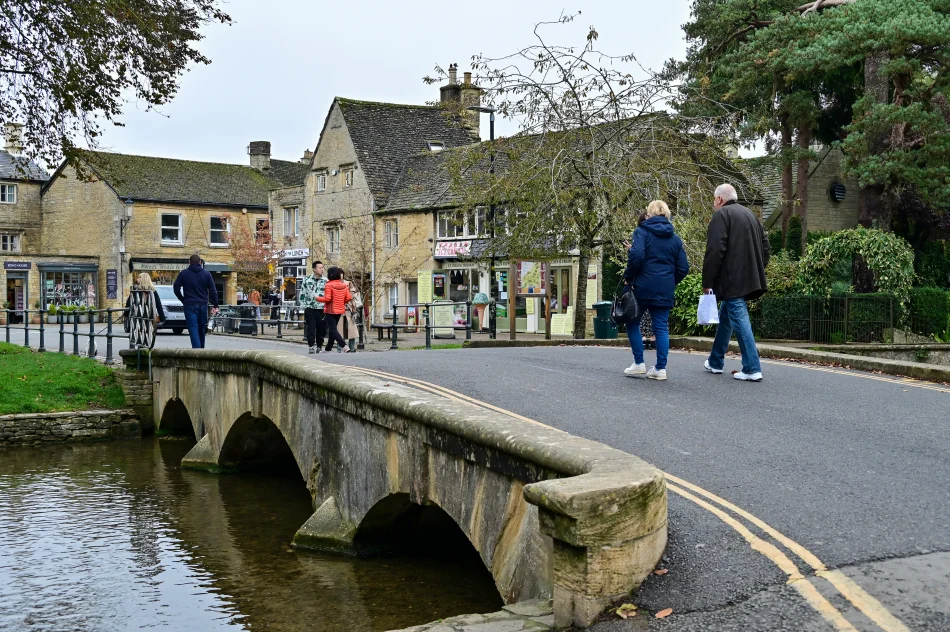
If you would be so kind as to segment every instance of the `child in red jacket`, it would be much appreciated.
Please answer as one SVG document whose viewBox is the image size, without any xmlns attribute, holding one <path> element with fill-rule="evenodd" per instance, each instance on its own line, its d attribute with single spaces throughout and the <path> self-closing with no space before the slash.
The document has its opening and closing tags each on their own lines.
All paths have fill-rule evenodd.
<svg viewBox="0 0 950 632">
<path fill-rule="evenodd" d="M 326 303 L 325 316 L 329 335 L 326 352 L 332 351 L 334 341 L 340 345 L 342 352 L 346 353 L 350 351 L 345 341 L 338 331 L 339 320 L 344 313 L 346 304 L 353 298 L 346 285 L 342 280 L 343 270 L 339 267 L 333 266 L 327 272 L 328 281 L 325 286 L 324 296 L 316 298 L 322 303 Z"/>
</svg>

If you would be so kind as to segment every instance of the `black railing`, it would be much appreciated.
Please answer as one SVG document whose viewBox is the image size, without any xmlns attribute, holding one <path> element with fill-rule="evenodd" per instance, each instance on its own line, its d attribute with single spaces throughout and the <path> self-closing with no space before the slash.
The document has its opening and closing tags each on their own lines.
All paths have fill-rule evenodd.
<svg viewBox="0 0 950 632">
<path fill-rule="evenodd" d="M 265 328 L 269 327 L 276 328 L 276 338 L 282 339 L 287 328 L 305 329 L 305 308 L 298 306 L 260 306 L 262 317 L 256 318 L 257 306 L 251 307 L 246 303 L 238 306 L 221 305 L 218 313 L 209 317 L 209 322 L 212 326 L 213 333 L 228 335 L 233 334 L 258 335 L 258 328 L 261 336 L 265 336 Z M 363 319 L 361 315 L 356 319 L 357 331 L 357 350 L 365 350 L 365 336 Z M 288 318 L 281 318 L 280 310 L 286 310 Z M 263 314 L 270 309 L 270 317 L 264 319 Z M 254 316 L 246 315 L 253 310 Z"/>
<path fill-rule="evenodd" d="M 880 294 L 867 294 L 836 297 L 812 296 L 788 296 L 766 297 L 751 304 L 750 315 L 753 332 L 758 339 L 772 339 L 804 341 L 831 344 L 890 342 L 895 327 L 900 325 L 896 301 L 893 296 Z"/>
<path fill-rule="evenodd" d="M 472 301 L 464 302 L 448 302 L 407 304 L 403 305 L 393 304 L 391 308 L 391 322 L 378 323 L 371 326 L 379 332 L 380 340 L 384 330 L 390 331 L 391 349 L 398 349 L 398 333 L 399 329 L 408 330 L 416 330 L 420 328 L 424 329 L 425 335 L 425 349 L 432 349 L 433 330 L 439 330 L 450 329 L 454 331 L 465 331 L 465 340 L 472 340 Z M 441 307 L 450 308 L 453 314 L 453 325 L 440 324 L 436 325 L 432 324 L 432 309 Z M 465 325 L 454 325 L 454 311 L 455 306 L 466 306 Z M 408 323 L 408 308 L 416 308 L 418 316 L 425 322 L 412 324 Z M 398 309 L 407 309 L 406 323 L 398 323 Z"/>
<path fill-rule="evenodd" d="M 48 351 L 46 344 L 47 325 L 53 325 L 53 331 L 59 333 L 58 352 L 66 354 L 66 337 L 72 335 L 72 355 L 97 356 L 96 337 L 106 337 L 106 350 L 105 361 L 110 364 L 115 360 L 113 339 L 118 338 L 128 338 L 123 332 L 117 335 L 113 331 L 113 324 L 121 324 L 127 309 L 109 309 L 68 312 L 61 311 L 51 314 L 46 310 L 6 310 L 5 339 L 7 343 L 11 343 L 11 331 L 23 330 L 23 346 L 31 347 L 30 338 L 31 331 L 39 335 L 37 351 L 42 352 Z M 30 323 L 31 315 L 38 315 L 38 322 Z M 80 330 L 81 325 L 88 324 L 88 331 Z M 97 332 L 95 328 L 97 324 L 106 326 Z M 22 318 L 22 325 L 13 321 Z M 105 322 L 100 322 L 104 314 Z M 50 323 L 49 317 L 56 319 Z M 72 325 L 71 330 L 66 325 Z"/>
</svg>

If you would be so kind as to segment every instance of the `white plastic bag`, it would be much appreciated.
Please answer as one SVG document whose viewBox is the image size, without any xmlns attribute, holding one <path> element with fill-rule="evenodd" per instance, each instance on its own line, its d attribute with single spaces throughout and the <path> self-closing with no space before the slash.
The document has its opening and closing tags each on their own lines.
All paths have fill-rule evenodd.
<svg viewBox="0 0 950 632">
<path fill-rule="evenodd" d="M 719 324 L 719 317 L 716 296 L 713 294 L 703 294 L 700 298 L 697 311 L 697 320 L 699 325 L 714 325 Z"/>
</svg>

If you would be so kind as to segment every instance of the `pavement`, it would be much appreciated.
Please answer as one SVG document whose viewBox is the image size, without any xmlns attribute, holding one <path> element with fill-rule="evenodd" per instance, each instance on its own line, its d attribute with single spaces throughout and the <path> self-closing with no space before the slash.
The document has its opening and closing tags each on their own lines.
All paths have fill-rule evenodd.
<svg viewBox="0 0 950 632">
<path fill-rule="evenodd" d="M 948 631 L 950 622 L 950 387 L 870 373 L 764 359 L 762 383 L 735 382 L 728 373 L 741 367 L 735 357 L 728 358 L 724 376 L 703 372 L 704 353 L 671 352 L 666 383 L 624 376 L 622 370 L 632 361 L 628 349 L 603 347 L 550 347 L 546 348 L 452 349 L 383 353 L 321 354 L 314 359 L 390 373 L 396 378 L 419 380 L 640 456 L 669 474 L 669 545 L 660 566 L 662 574 L 652 575 L 632 598 L 639 614 L 624 620 L 610 614 L 592 628 L 597 632 L 656 629 L 733 631 L 824 630 Z M 306 354 L 304 345 L 258 339 L 212 336 L 208 348 L 277 349 Z M 157 344 L 166 347 L 188 346 L 188 337 L 162 333 Z M 673 612 L 661 620 L 654 617 L 668 609 Z"/>
</svg>

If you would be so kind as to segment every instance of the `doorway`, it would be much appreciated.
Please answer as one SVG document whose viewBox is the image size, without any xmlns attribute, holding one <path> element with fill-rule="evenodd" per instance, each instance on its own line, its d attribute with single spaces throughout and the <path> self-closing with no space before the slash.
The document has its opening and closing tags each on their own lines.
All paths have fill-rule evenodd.
<svg viewBox="0 0 950 632">
<path fill-rule="evenodd" d="M 25 317 L 23 310 L 27 309 L 29 297 L 28 292 L 27 278 L 25 273 L 11 272 L 7 272 L 6 279 L 6 297 L 4 300 L 10 305 L 9 310 L 15 310 L 10 316 L 9 324 L 23 324 Z"/>
</svg>

